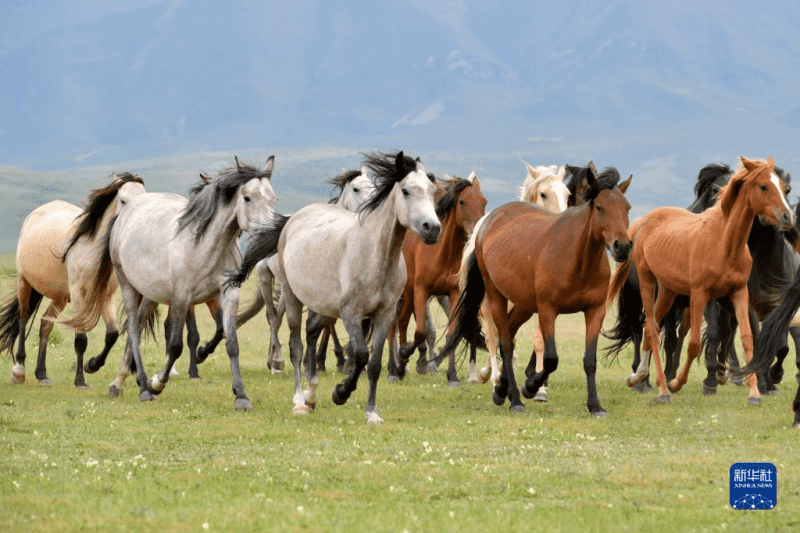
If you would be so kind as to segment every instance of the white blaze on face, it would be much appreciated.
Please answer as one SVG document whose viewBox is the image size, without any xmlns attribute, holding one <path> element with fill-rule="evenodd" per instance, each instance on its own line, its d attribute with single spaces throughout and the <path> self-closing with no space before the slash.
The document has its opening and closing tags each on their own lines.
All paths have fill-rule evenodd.
<svg viewBox="0 0 800 533">
<path fill-rule="evenodd" d="M 794 214 L 787 201 L 782 188 L 779 176 L 773 172 L 771 175 L 770 180 L 777 190 L 783 202 L 784 206 L 790 214 L 791 223 L 794 224 L 795 222 L 794 218 Z"/>
</svg>

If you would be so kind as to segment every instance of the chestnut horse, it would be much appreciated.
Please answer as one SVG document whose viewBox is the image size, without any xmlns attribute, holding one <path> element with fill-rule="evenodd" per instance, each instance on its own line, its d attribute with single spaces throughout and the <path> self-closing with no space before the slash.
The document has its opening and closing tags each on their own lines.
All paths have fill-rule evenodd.
<svg viewBox="0 0 800 533">
<path fill-rule="evenodd" d="M 454 332 L 444 349 L 452 349 L 464 338 L 474 347 L 482 343 L 478 312 L 485 297 L 498 332 L 503 371 L 499 385 L 495 386 L 493 400 L 499 406 L 509 397 L 512 411 L 523 412 L 526 408 L 521 401 L 514 374 L 512 359 L 514 337 L 521 326 L 535 313 L 539 313 L 539 324 L 545 340 L 543 370 L 528 377 L 522 388 L 522 394 L 531 399 L 558 365 L 555 341 L 555 321 L 558 314 L 584 312 L 586 327 L 586 348 L 584 358 L 588 395 L 587 407 L 594 416 L 606 415 L 598 399 L 595 380 L 597 340 L 605 314 L 605 299 L 610 277 L 610 268 L 605 249 L 609 248 L 615 260 L 626 260 L 631 246 L 627 233 L 629 204 L 624 196 L 632 177 L 618 185 L 620 173 L 610 167 L 598 176 L 588 172 L 583 205 L 560 213 L 552 213 L 538 206 L 522 202 L 505 204 L 491 212 L 476 233 L 474 250 L 467 259 L 467 274 L 455 314 L 458 321 Z M 509 301 L 514 307 L 508 312 Z"/>
<path fill-rule="evenodd" d="M 628 378 L 629 387 L 635 385 L 648 373 L 650 352 L 655 355 L 656 379 L 660 391 L 659 402 L 671 401 L 671 391 L 678 391 L 687 381 L 689 368 L 701 350 L 701 324 L 705 308 L 712 299 L 728 295 L 733 304 L 747 363 L 751 360 L 753 352 L 753 337 L 748 317 L 749 297 L 747 283 L 753 261 L 746 245 L 755 215 L 785 231 L 794 225 L 794 215 L 785 198 L 785 184 L 775 172 L 773 160 L 760 161 L 741 158 L 742 166 L 730 179 L 728 184 L 720 190 L 718 202 L 711 208 L 698 215 L 676 207 L 658 208 L 634 222 L 628 232 L 633 244 L 632 254 L 616 271 L 609 293 L 609 301 L 619 292 L 634 262 L 638 270 L 642 302 L 645 315 L 645 327 L 643 349 L 647 350 L 637 371 Z M 686 360 L 676 377 L 667 385 L 658 350 L 658 325 L 678 294 L 690 296 L 689 325 L 691 331 Z M 750 389 L 749 402 L 755 405 L 761 404 L 755 376 L 747 378 Z"/>
<path fill-rule="evenodd" d="M 397 360 L 390 358 L 388 362 L 389 381 L 404 378 L 407 362 L 415 349 L 419 348 L 420 355 L 417 372 L 422 373 L 427 369 L 425 317 L 430 296 L 445 295 L 449 297 L 450 309 L 454 308 L 459 295 L 458 274 L 465 244 L 477 221 L 484 215 L 487 200 L 481 191 L 479 180 L 473 171 L 466 180 L 455 176 L 448 184 L 444 194 L 437 202 L 436 213 L 442 223 L 442 231 L 438 242 L 432 245 L 425 244 L 417 233 L 407 233 L 402 250 L 407 272 L 407 277 L 397 318 L 400 342 Z M 447 376 L 449 386 L 460 385 L 455 366 L 455 355 L 450 352 Z M 416 325 L 412 343 L 407 343 L 407 328 L 413 312 Z"/>
</svg>

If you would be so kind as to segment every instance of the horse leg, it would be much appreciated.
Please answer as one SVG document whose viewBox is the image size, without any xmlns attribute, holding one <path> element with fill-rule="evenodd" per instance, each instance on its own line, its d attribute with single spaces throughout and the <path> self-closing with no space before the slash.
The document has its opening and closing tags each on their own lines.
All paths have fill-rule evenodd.
<svg viewBox="0 0 800 533">
<path fill-rule="evenodd" d="M 345 362 L 345 356 L 343 347 L 338 337 L 335 326 L 336 322 L 334 321 L 331 325 L 329 329 L 330 336 L 333 341 L 334 345 L 334 353 L 336 357 L 337 361 L 337 371 L 341 373 L 343 370 Z"/>
<path fill-rule="evenodd" d="M 385 310 L 373 318 L 372 341 L 372 353 L 369 360 L 367 368 L 367 374 L 369 382 L 369 387 L 367 403 L 365 412 L 368 423 L 376 425 L 383 424 L 383 419 L 378 415 L 376 403 L 376 397 L 377 387 L 382 367 L 382 356 L 385 342 L 390 327 L 393 320 L 393 314 L 389 310 Z"/>
<path fill-rule="evenodd" d="M 783 363 L 788 352 L 782 353 L 779 352 L 775 362 L 769 371 L 769 376 L 773 386 L 781 383 L 784 375 Z M 800 328 L 793 326 L 789 328 L 789 334 L 792 338 L 795 346 L 796 352 L 800 349 Z"/>
<path fill-rule="evenodd" d="M 40 384 L 46 386 L 52 386 L 51 380 L 47 377 L 46 366 L 46 354 L 49 337 L 54 327 L 53 319 L 57 317 L 66 305 L 66 301 L 52 301 L 40 321 L 39 340 L 39 346 L 35 376 Z M 87 388 L 84 380 L 83 380 L 82 366 L 79 367 L 80 373 L 76 369 L 75 388 Z M 76 355 L 79 347 L 78 340 L 80 334 L 76 333 L 75 342 Z M 85 341 L 86 337 L 83 333 L 83 338 L 84 342 L 83 349 L 85 352 Z M 80 352 L 80 358 L 82 359 L 83 352 Z M 81 384 L 78 380 L 79 375 L 81 379 Z"/>
<path fill-rule="evenodd" d="M 431 308 L 431 302 L 433 298 L 429 298 L 425 308 L 425 333 L 426 339 L 425 344 L 429 354 L 435 353 L 436 333 L 436 327 L 433 318 Z M 449 297 L 435 296 L 445 311 L 446 316 L 450 317 L 450 308 Z M 432 357 L 427 360 L 427 373 L 438 373 L 437 358 Z M 420 363 L 423 358 L 420 356 Z"/>
<path fill-rule="evenodd" d="M 187 321 L 191 306 L 184 299 L 173 299 L 170 305 L 167 320 L 165 324 L 166 346 L 166 359 L 165 364 L 161 372 L 155 374 L 150 380 L 148 386 L 151 392 L 155 394 L 160 394 L 171 377 L 175 362 L 181 354 L 183 349 L 183 329 L 184 325 Z"/>
<path fill-rule="evenodd" d="M 679 343 L 678 329 L 679 325 L 679 310 L 674 303 L 667 312 L 663 320 L 665 332 L 664 339 L 665 367 L 664 365 L 665 376 L 667 380 L 674 378 L 677 368 L 677 357 L 676 353 Z"/>
<path fill-rule="evenodd" d="M 317 343 L 325 324 L 326 318 L 310 310 L 309 309 L 306 321 L 306 348 L 302 363 L 302 365 L 305 369 L 304 375 L 310 375 L 309 365 L 312 351 L 316 360 L 317 348 Z"/>
<path fill-rule="evenodd" d="M 544 361 L 543 357 L 544 351 L 544 340 L 538 325 L 538 319 L 535 313 L 532 318 L 534 330 L 533 335 L 533 352 L 528 366 L 529 370 L 534 362 L 535 366 L 530 374 L 526 368 L 526 376 L 529 377 L 537 373 L 541 373 L 544 368 Z M 547 388 L 548 384 L 546 381 L 536 393 L 533 400 L 537 402 L 544 403 L 548 401 L 547 396 Z"/>
<path fill-rule="evenodd" d="M 171 304 L 168 308 L 169 309 L 167 317 L 165 320 L 164 324 L 165 346 L 169 348 L 169 344 L 171 336 L 173 308 Z M 177 376 L 180 374 L 174 366 L 170 370 L 170 376 Z M 165 354 L 165 366 L 169 358 L 167 354 Z M 189 311 L 187 311 L 187 324 L 188 320 Z M 181 333 L 182 331 L 182 326 L 181 327 Z"/>
<path fill-rule="evenodd" d="M 17 316 L 18 326 L 18 331 L 17 335 L 19 343 L 15 358 L 15 364 L 12 370 L 12 377 L 15 383 L 23 384 L 25 380 L 25 363 L 26 357 L 25 340 L 27 323 L 31 312 L 41 300 L 42 296 L 34 290 L 24 277 L 18 275 L 17 282 L 17 292 L 18 312 Z M 13 341 L 11 345 L 13 348 Z"/>
<path fill-rule="evenodd" d="M 284 366 L 284 360 L 281 351 L 281 344 L 279 338 L 279 332 L 285 307 L 285 303 L 282 291 L 279 300 L 277 310 L 273 301 L 273 289 L 274 275 L 269 265 L 269 260 L 262 260 L 255 266 L 259 276 L 259 290 L 265 303 L 265 310 L 271 336 L 269 354 L 267 364 L 268 369 L 274 374 L 278 373 L 282 373 Z"/>
<path fill-rule="evenodd" d="M 398 310 L 396 325 L 399 341 L 399 347 L 396 359 L 396 367 L 390 371 L 390 380 L 394 381 L 393 376 L 400 380 L 404 379 L 408 362 L 416 346 L 414 341 L 407 343 L 407 334 L 409 322 L 412 315 L 415 311 L 416 304 L 415 299 L 416 294 L 414 288 L 406 286 L 403 292 Z M 416 369 L 424 374 L 427 370 L 427 366 L 425 367 Z M 395 374 L 391 373 L 395 370 Z"/>
<path fill-rule="evenodd" d="M 224 328 L 222 316 L 222 310 L 218 300 L 214 299 L 207 302 L 206 304 L 211 315 L 214 319 L 216 328 L 214 336 L 204 346 L 198 346 L 196 354 L 197 364 L 202 364 L 214 351 L 224 337 Z"/>
<path fill-rule="evenodd" d="M 736 313 L 736 319 L 739 325 L 740 337 L 744 353 L 745 362 L 749 364 L 753 356 L 753 334 L 751 328 L 748 314 L 749 310 L 749 293 L 746 285 L 732 294 L 731 293 L 730 298 L 734 306 Z M 751 373 L 747 380 L 750 390 L 748 401 L 751 405 L 761 405 L 761 400 L 757 382 L 757 377 Z"/>
<path fill-rule="evenodd" d="M 502 371 L 498 364 L 497 356 L 499 344 L 498 337 L 498 332 L 491 315 L 488 302 L 485 299 L 481 306 L 480 313 L 482 320 L 488 354 L 487 359 L 487 366 L 482 368 L 479 374 L 479 378 L 481 382 L 486 383 L 491 378 L 492 385 L 497 388 L 500 384 L 500 375 Z"/>
<path fill-rule="evenodd" d="M 640 289 L 645 317 L 645 342 L 650 353 L 645 359 L 649 360 L 649 356 L 653 356 L 656 368 L 656 381 L 659 388 L 658 402 L 669 402 L 671 398 L 670 392 L 667 387 L 658 347 L 659 341 L 659 330 L 658 325 L 673 303 L 676 295 L 671 291 L 659 284 L 658 291 L 658 299 L 655 298 L 655 285 L 656 281 L 649 269 L 639 267 Z M 629 387 L 631 384 L 631 378 L 629 378 Z M 697 329 L 699 333 L 699 324 Z"/>
<path fill-rule="evenodd" d="M 187 340 L 187 346 L 189 353 L 189 368 L 188 372 L 190 379 L 195 380 L 201 379 L 199 375 L 198 366 L 198 353 L 200 338 L 199 332 L 197 326 L 195 310 L 195 306 L 190 306 L 187 312 L 186 318 Z"/>
<path fill-rule="evenodd" d="M 139 401 L 150 401 L 155 399 L 157 394 L 148 388 L 148 379 L 144 368 L 140 348 L 142 326 L 146 323 L 147 318 L 155 311 L 157 303 L 143 298 L 127 280 L 123 273 L 118 270 L 116 272 L 125 309 L 128 317 L 127 322 L 128 343 L 130 348 L 133 363 L 136 367 L 137 381 L 140 388 Z"/>
<path fill-rule="evenodd" d="M 108 355 L 119 338 L 119 332 L 116 323 L 116 305 L 113 296 L 108 297 L 101 315 L 106 327 L 104 346 L 100 354 L 89 359 L 84 366 L 84 371 L 90 374 L 94 373 L 104 366 Z"/>
<path fill-rule="evenodd" d="M 544 385 L 550 374 L 556 370 L 558 365 L 558 358 L 555 343 L 555 322 L 557 315 L 556 310 L 550 305 L 542 305 L 539 309 L 539 324 L 541 333 L 544 339 L 544 347 L 542 355 L 542 371 L 536 371 L 533 375 L 528 376 L 522 388 L 522 394 L 527 398 L 533 398 Z M 512 324 L 520 323 L 521 318 L 516 320 L 515 319 L 519 307 L 515 306 L 512 312 Z M 538 366 L 538 354 L 533 353 L 532 358 L 537 358 L 536 366 Z M 528 317 L 532 316 L 528 313 Z"/>
<path fill-rule="evenodd" d="M 455 364 L 455 350 L 452 350 L 448 355 L 448 369 L 447 371 L 448 385 L 452 387 L 456 386 L 460 386 L 460 381 L 457 375 L 457 372 Z M 449 307 L 454 310 L 456 306 L 460 294 L 460 290 L 454 288 L 449 295 L 450 303 Z M 455 329 L 456 323 L 455 317 L 449 317 L 448 332 L 448 339 L 451 337 Z"/>
<path fill-rule="evenodd" d="M 688 375 L 691 365 L 698 356 L 701 349 L 701 325 L 705 308 L 709 300 L 708 294 L 701 290 L 694 290 L 690 296 L 690 309 L 689 313 L 690 323 L 690 338 L 687 350 L 687 358 L 674 379 L 669 382 L 669 389 L 674 392 L 679 391 L 688 379 Z"/>
<path fill-rule="evenodd" d="M 240 370 L 239 359 L 239 348 L 236 324 L 240 292 L 238 288 L 229 286 L 221 289 L 219 301 L 222 311 L 222 319 L 226 344 L 226 351 L 228 355 L 232 379 L 232 391 L 235 397 L 234 410 L 252 410 L 252 405 L 246 393 Z"/>
<path fill-rule="evenodd" d="M 335 386 L 332 395 L 333 402 L 337 405 L 343 405 L 349 398 L 352 393 L 356 388 L 359 377 L 363 370 L 367 365 L 369 358 L 369 351 L 365 339 L 362 327 L 362 322 L 360 317 L 348 310 L 343 310 L 341 318 L 350 337 L 349 344 L 351 348 L 351 359 L 353 362 L 353 367 L 350 373 L 343 381 Z"/>
<path fill-rule="evenodd" d="M 125 345 L 122 362 L 118 370 L 117 378 L 109 385 L 108 396 L 111 398 L 116 398 L 122 395 L 123 391 L 124 383 L 127 377 L 131 372 L 131 365 L 133 364 L 132 351 L 130 344 L 130 336 L 128 336 Z"/>
<path fill-rule="evenodd" d="M 594 308 L 587 309 L 584 313 L 585 317 L 586 331 L 586 349 L 583 364 L 587 380 L 587 407 L 590 413 L 595 416 L 602 417 L 607 415 L 607 411 L 602 407 L 599 401 L 596 385 L 596 374 L 597 362 L 596 357 L 597 341 L 605 315 L 605 307 L 604 303 Z"/>
<path fill-rule="evenodd" d="M 703 382 L 702 391 L 704 395 L 713 395 L 717 393 L 718 377 L 720 370 L 718 362 L 719 356 L 718 352 L 724 352 L 722 344 L 721 325 L 726 318 L 722 316 L 722 310 L 715 299 L 706 308 L 704 312 L 706 323 L 706 361 L 707 375 Z"/>
</svg>

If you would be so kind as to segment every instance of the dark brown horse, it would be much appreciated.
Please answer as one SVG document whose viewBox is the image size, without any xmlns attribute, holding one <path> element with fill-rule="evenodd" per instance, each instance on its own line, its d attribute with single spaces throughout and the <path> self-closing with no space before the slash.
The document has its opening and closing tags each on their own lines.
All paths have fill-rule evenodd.
<svg viewBox="0 0 800 533">
<path fill-rule="evenodd" d="M 599 401 L 595 381 L 597 340 L 605 314 L 605 299 L 610 277 L 610 268 L 605 249 L 609 248 L 615 260 L 625 260 L 631 247 L 627 234 L 629 204 L 624 195 L 632 178 L 618 185 L 620 173 L 610 167 L 598 176 L 589 172 L 583 205 L 557 214 L 527 203 L 515 202 L 503 205 L 490 213 L 477 231 L 474 252 L 465 258 L 467 275 L 455 315 L 458 320 L 455 330 L 445 349 L 453 349 L 463 337 L 474 347 L 482 342 L 478 314 L 485 296 L 498 333 L 503 368 L 500 384 L 494 388 L 493 400 L 499 405 L 509 396 L 512 411 L 524 412 L 514 374 L 512 359 L 514 337 L 521 326 L 535 313 L 539 313 L 539 323 L 545 342 L 543 370 L 528 377 L 522 388 L 522 394 L 531 399 L 558 365 L 555 341 L 555 319 L 560 314 L 584 312 L 586 327 L 586 347 L 584 359 L 588 393 L 587 407 L 593 415 L 602 416 L 606 414 Z M 512 311 L 508 311 L 509 302 L 513 303 Z"/>
<path fill-rule="evenodd" d="M 400 341 L 397 366 L 391 358 L 389 364 L 389 377 L 403 378 L 408 360 L 415 349 L 419 348 L 420 356 L 418 367 L 423 364 L 427 367 L 425 319 L 427 302 L 430 296 L 448 295 L 452 310 L 460 294 L 458 276 L 465 244 L 477 221 L 484 215 L 487 201 L 481 190 L 478 178 L 473 173 L 466 179 L 454 177 L 437 203 L 437 214 L 442 224 L 442 232 L 437 243 L 427 246 L 416 233 L 407 233 L 403 248 L 407 277 L 397 321 Z M 448 383 L 452 386 L 460 385 L 455 366 L 455 357 L 451 351 L 447 373 Z M 412 312 L 416 323 L 413 341 L 408 344 L 406 333 Z"/>
<path fill-rule="evenodd" d="M 742 158 L 742 166 L 730 179 L 728 185 L 721 189 L 715 206 L 699 214 L 672 207 L 659 208 L 633 223 L 628 232 L 634 244 L 632 254 L 616 271 L 609 293 L 609 301 L 618 293 L 634 262 L 638 271 L 642 302 L 646 319 L 643 348 L 647 351 L 636 373 L 630 376 L 628 383 L 631 387 L 643 379 L 649 366 L 649 353 L 655 353 L 656 378 L 660 391 L 659 400 L 667 403 L 671 398 L 670 391 L 677 391 L 687 382 L 689 368 L 701 349 L 701 324 L 705 308 L 712 299 L 728 295 L 734 307 L 746 360 L 750 362 L 753 352 L 753 337 L 748 318 L 749 296 L 747 282 L 753 261 L 746 245 L 754 217 L 759 215 L 762 221 L 788 231 L 794 224 L 794 215 L 785 198 L 785 184 L 775 172 L 773 160 L 757 161 Z M 686 361 L 675 378 L 667 386 L 658 350 L 658 324 L 679 294 L 690 296 L 689 321 L 691 331 Z M 751 375 L 748 381 L 750 388 L 749 402 L 756 405 L 761 404 L 755 376 Z"/>
</svg>

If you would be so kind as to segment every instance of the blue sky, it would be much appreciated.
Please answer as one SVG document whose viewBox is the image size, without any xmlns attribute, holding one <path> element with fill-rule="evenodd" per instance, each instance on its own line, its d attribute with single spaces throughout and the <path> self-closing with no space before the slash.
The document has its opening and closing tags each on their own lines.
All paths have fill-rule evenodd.
<svg viewBox="0 0 800 533">
<path fill-rule="evenodd" d="M 184 194 L 189 178 L 243 152 L 258 162 L 275 152 L 277 173 L 305 173 L 308 150 L 322 154 L 312 168 L 321 176 L 297 178 L 297 183 L 322 182 L 344 164 L 356 168 L 359 151 L 400 148 L 423 158 L 433 172 L 466 175 L 474 168 L 490 186 L 490 207 L 511 198 L 524 175 L 520 157 L 534 164 L 585 164 L 590 160 L 635 176 L 630 194 L 637 215 L 657 205 L 688 205 L 697 171 L 709 161 L 736 164 L 738 156 L 772 157 L 791 172 L 800 162 L 798 146 L 800 38 L 794 25 L 800 10 L 793 2 L 659 2 L 565 0 L 558 2 L 436 0 L 246 2 L 199 0 L 93 2 L 79 0 L 67 2 L 3 2 L 0 6 L 0 182 L 5 168 L 39 171 L 65 179 L 78 174 L 106 178 L 111 170 L 132 170 Z M 350 153 L 352 162 L 333 157 L 325 173 L 325 153 Z M 317 193 L 304 184 L 296 201 L 306 201 Z"/>
</svg>

